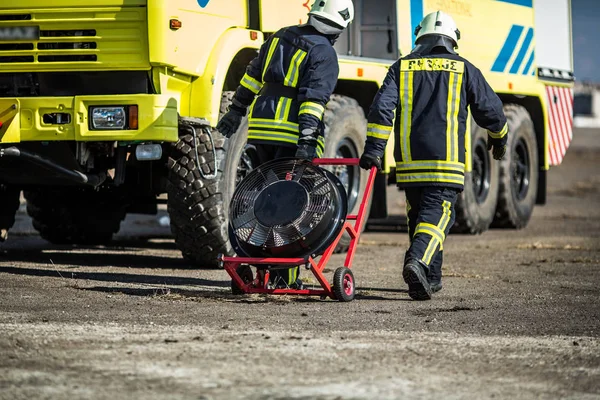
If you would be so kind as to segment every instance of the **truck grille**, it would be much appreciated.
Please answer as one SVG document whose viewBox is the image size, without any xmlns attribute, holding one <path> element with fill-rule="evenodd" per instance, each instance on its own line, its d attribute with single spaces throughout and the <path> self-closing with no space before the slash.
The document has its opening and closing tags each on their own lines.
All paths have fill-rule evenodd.
<svg viewBox="0 0 600 400">
<path fill-rule="evenodd" d="M 39 30 L 39 38 L 35 40 L 12 39 L 0 35 L 0 71 L 19 70 L 53 70 L 64 69 L 66 63 L 83 68 L 90 67 L 103 69 L 107 68 L 118 69 L 148 68 L 148 54 L 146 22 L 146 9 L 142 7 L 133 8 L 113 8 L 76 10 L 70 11 L 46 9 L 33 12 L 29 14 L 0 14 L 0 29 L 20 29 L 28 27 Z"/>
</svg>

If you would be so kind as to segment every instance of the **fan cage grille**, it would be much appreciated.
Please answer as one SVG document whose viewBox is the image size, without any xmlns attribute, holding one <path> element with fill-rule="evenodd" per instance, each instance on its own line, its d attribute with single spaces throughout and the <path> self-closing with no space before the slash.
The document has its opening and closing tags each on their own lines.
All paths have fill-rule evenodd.
<svg viewBox="0 0 600 400">
<path fill-rule="evenodd" d="M 235 192 L 230 205 L 230 219 L 233 231 L 239 241 L 258 247 L 269 248 L 281 247 L 300 240 L 312 231 L 323 219 L 326 213 L 332 205 L 334 193 L 332 191 L 331 183 L 322 170 L 305 161 L 299 160 L 290 160 L 285 162 L 271 163 L 265 164 L 250 173 L 240 184 Z M 309 195 L 308 203 L 299 217 L 287 224 L 268 226 L 261 224 L 254 214 L 254 208 L 257 198 L 264 189 L 276 182 L 294 180 L 304 188 Z"/>
</svg>

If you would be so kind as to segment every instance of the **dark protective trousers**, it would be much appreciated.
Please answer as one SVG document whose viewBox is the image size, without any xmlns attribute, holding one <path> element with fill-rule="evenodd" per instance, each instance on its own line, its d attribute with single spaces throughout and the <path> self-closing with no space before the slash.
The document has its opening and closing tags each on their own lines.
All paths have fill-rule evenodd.
<svg viewBox="0 0 600 400">
<path fill-rule="evenodd" d="M 443 255 L 443 244 L 446 237 L 455 220 L 454 206 L 456 202 L 459 191 L 453 188 L 431 186 L 419 187 L 405 188 L 407 213 L 409 229 L 410 245 L 405 257 L 405 264 L 410 260 L 415 260 L 428 269 L 428 279 L 430 283 L 441 283 Z"/>
<path fill-rule="evenodd" d="M 260 143 L 253 144 L 256 148 L 256 149 L 260 164 L 276 159 L 287 157 L 294 157 L 297 149 L 297 147 L 283 146 L 277 143 L 273 145 L 269 145 Z M 294 267 L 287 269 L 283 268 L 271 269 L 270 274 L 270 282 L 277 286 L 288 286 L 295 284 L 299 276 L 300 267 Z"/>
</svg>

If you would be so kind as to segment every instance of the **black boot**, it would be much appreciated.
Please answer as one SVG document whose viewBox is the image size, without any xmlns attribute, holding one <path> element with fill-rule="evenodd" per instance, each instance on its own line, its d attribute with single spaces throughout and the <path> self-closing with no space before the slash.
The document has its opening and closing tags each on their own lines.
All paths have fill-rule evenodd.
<svg viewBox="0 0 600 400">
<path fill-rule="evenodd" d="M 428 281 L 430 285 L 432 293 L 439 292 L 442 288 L 442 271 L 443 255 L 443 251 L 439 251 L 433 259 L 429 266 L 429 272 L 427 276 Z"/>
<path fill-rule="evenodd" d="M 430 288 L 432 293 L 435 293 L 441 290 L 442 289 L 442 285 L 441 281 L 437 281 L 439 282 L 430 282 Z"/>
<path fill-rule="evenodd" d="M 403 277 L 409 288 L 408 292 L 410 297 L 414 300 L 430 300 L 431 298 L 432 290 L 427 279 L 427 269 L 422 264 L 415 260 L 408 260 L 405 265 L 403 271 Z"/>
</svg>

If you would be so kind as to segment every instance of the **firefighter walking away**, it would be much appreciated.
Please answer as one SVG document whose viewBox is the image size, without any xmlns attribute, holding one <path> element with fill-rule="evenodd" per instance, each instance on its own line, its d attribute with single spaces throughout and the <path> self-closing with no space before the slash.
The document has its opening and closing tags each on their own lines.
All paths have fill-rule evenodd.
<svg viewBox="0 0 600 400">
<path fill-rule="evenodd" d="M 283 157 L 296 157 L 311 160 L 322 155 L 324 149 L 323 124 L 322 120 L 326 105 L 337 83 L 339 71 L 337 56 L 333 44 L 355 16 L 352 0 L 316 0 L 308 14 L 309 18 L 307 24 L 282 28 L 270 37 L 262 46 L 257 57 L 251 61 L 236 91 L 228 111 L 219 122 L 216 128 L 226 137 L 231 137 L 239 128 L 244 117 L 248 111 L 248 142 L 256 147 L 260 163 Z M 298 288 L 301 284 L 298 278 L 298 267 L 287 270 L 273 270 L 270 275 L 273 286 Z"/>
<path fill-rule="evenodd" d="M 369 169 L 373 166 L 380 168 L 387 140 L 394 130 L 395 139 L 396 181 L 399 188 L 405 190 L 410 243 L 404 259 L 403 278 L 409 289 L 409 296 L 415 300 L 429 300 L 432 294 L 442 289 L 442 269 L 444 241 L 455 220 L 454 205 L 464 185 L 466 120 L 469 106 L 476 123 L 488 131 L 488 147 L 496 161 L 505 155 L 508 129 L 502 103 L 476 67 L 457 53 L 460 33 L 453 19 L 440 10 L 427 15 L 415 29 L 416 45 L 411 53 L 395 62 L 390 68 L 385 79 L 370 108 L 366 144 L 359 163 L 362 168 Z"/>
</svg>

